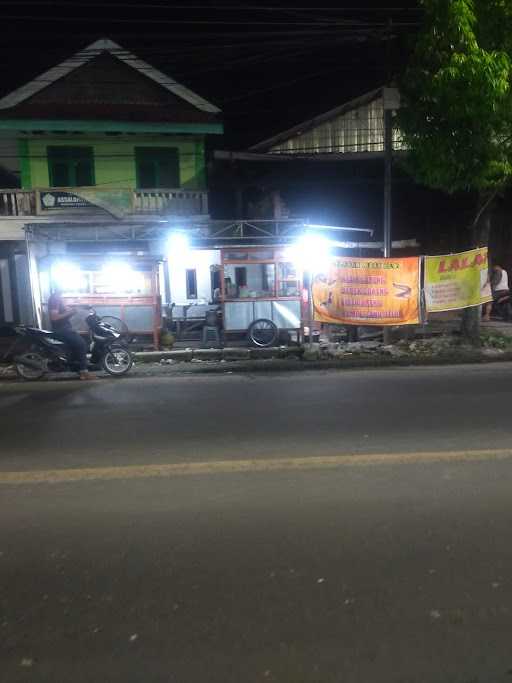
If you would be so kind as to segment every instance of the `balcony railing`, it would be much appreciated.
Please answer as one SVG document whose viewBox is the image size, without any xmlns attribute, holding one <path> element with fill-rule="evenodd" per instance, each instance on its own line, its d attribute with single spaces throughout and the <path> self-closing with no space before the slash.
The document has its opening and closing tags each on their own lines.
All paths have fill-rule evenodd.
<svg viewBox="0 0 512 683">
<path fill-rule="evenodd" d="M 145 190 L 134 190 L 134 213 L 141 214 L 159 214 L 182 215 L 203 215 L 208 213 L 208 197 L 207 192 L 201 191 L 191 191 L 168 189 L 143 189 Z"/>
<path fill-rule="evenodd" d="M 0 216 L 27 216 L 36 214 L 36 196 L 34 191 L 28 190 L 17 190 L 0 190 Z"/>
<path fill-rule="evenodd" d="M 100 208 L 107 208 L 108 202 L 108 190 L 101 190 L 101 201 L 95 206 L 94 197 L 90 196 L 94 188 L 85 188 L 81 196 L 80 188 L 52 188 L 31 190 L 13 189 L 0 190 L 0 216 L 18 217 L 41 215 L 46 215 L 51 211 L 69 216 L 78 211 L 82 214 L 88 210 L 96 211 Z M 126 214 L 184 216 L 208 214 L 208 193 L 204 191 L 173 189 L 136 189 L 127 191 Z M 40 199 L 49 193 L 81 197 L 85 197 L 86 201 L 77 201 L 75 205 L 71 202 L 67 205 L 57 207 L 45 205 Z M 120 190 L 112 190 L 112 196 L 119 194 Z"/>
</svg>

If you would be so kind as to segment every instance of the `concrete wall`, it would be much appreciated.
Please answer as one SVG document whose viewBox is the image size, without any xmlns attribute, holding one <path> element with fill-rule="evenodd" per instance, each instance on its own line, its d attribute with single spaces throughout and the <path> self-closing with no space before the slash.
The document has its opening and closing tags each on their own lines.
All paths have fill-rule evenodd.
<svg viewBox="0 0 512 683">
<path fill-rule="evenodd" d="M 13 323 L 15 319 L 14 311 L 13 292 L 11 281 L 11 277 L 9 261 L 7 258 L 0 258 L 0 324 L 5 323 Z"/>
<path fill-rule="evenodd" d="M 179 258 L 172 259 L 172 254 L 169 258 L 169 271 L 171 302 L 178 304 L 201 302 L 209 302 L 212 296 L 211 285 L 211 271 L 210 266 L 221 264 L 220 251 L 216 250 L 192 250 L 187 254 Z M 197 278 L 197 299 L 187 299 L 186 292 L 186 269 L 195 269 Z"/>
<path fill-rule="evenodd" d="M 13 242 L 0 243 L 0 324 L 8 323 L 34 324 L 33 306 L 27 257 L 23 252 L 24 244 Z"/>
<path fill-rule="evenodd" d="M 93 146 L 96 185 L 108 188 L 136 188 L 135 147 L 166 147 L 178 149 L 180 162 L 180 186 L 184 189 L 205 190 L 205 173 L 204 142 L 202 136 L 179 137 L 134 135 L 129 138 L 118 136 L 88 136 L 84 135 L 66 136 L 53 136 L 48 135 L 40 139 L 27 139 L 22 146 L 25 154 L 29 155 L 29 161 L 22 166 L 22 185 L 24 189 L 41 188 L 49 188 L 49 175 L 47 157 L 47 146 Z"/>
<path fill-rule="evenodd" d="M 0 241 L 25 241 L 25 233 L 23 229 L 27 221 L 26 219 L 11 218 L 5 217 L 0 217 Z"/>
</svg>

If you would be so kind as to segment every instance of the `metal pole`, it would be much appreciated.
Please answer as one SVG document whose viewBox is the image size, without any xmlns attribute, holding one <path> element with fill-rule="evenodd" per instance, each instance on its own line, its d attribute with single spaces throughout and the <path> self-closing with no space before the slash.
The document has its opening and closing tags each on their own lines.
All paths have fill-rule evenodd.
<svg viewBox="0 0 512 683">
<path fill-rule="evenodd" d="M 389 258 L 391 255 L 391 247 L 392 243 L 391 236 L 391 219 L 392 197 L 392 110 L 386 109 L 384 113 L 384 136 L 385 166 L 384 189 L 384 257 Z"/>
<path fill-rule="evenodd" d="M 391 230 L 392 200 L 392 109 L 385 109 L 384 114 L 384 142 L 385 162 L 384 185 L 384 233 L 383 237 L 384 245 L 384 258 L 390 258 L 392 245 Z M 386 326 L 383 331 L 384 344 L 389 344 L 391 341 L 391 330 Z"/>
<path fill-rule="evenodd" d="M 309 350 L 312 351 L 313 349 L 313 326 L 314 318 L 313 295 L 313 290 L 312 286 L 313 282 L 312 272 L 311 268 L 308 272 L 308 294 L 309 326 Z"/>
<path fill-rule="evenodd" d="M 40 328 L 41 328 L 42 324 L 39 317 L 35 297 L 35 288 L 34 275 L 32 269 L 32 255 L 29 236 L 29 228 L 25 226 L 25 236 L 26 254 L 27 262 L 28 282 L 30 290 L 30 301 L 33 324 Z"/>
</svg>

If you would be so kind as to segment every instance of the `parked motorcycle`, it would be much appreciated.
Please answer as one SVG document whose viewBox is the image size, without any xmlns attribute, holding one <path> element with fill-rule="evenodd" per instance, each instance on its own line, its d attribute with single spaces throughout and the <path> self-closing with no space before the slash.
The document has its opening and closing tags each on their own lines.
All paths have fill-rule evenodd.
<svg viewBox="0 0 512 683">
<path fill-rule="evenodd" d="M 79 371 L 79 367 L 65 343 L 59 340 L 55 332 L 28 326 L 16 326 L 14 330 L 17 336 L 15 347 L 20 347 L 20 352 L 12 351 L 13 360 L 18 373 L 24 380 L 39 380 L 49 372 Z M 128 346 L 128 341 L 122 331 L 117 330 L 115 326 L 99 317 L 94 309 L 89 308 L 85 320 L 90 332 L 89 351 L 89 370 L 103 370 L 112 376 L 118 377 L 128 374 L 133 364 L 133 358 Z"/>
<path fill-rule="evenodd" d="M 491 315 L 499 317 L 503 320 L 508 322 L 512 321 L 512 306 L 511 295 L 509 291 L 492 303 Z"/>
</svg>

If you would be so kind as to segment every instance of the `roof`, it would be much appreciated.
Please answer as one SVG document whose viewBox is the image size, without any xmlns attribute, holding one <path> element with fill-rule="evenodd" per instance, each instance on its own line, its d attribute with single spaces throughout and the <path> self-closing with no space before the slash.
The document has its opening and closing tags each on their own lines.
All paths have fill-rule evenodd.
<svg viewBox="0 0 512 683">
<path fill-rule="evenodd" d="M 259 152 L 264 152 L 269 150 L 273 147 L 290 139 L 303 134 L 324 123 L 326 123 L 342 115 L 347 112 L 367 104 L 383 96 L 383 92 L 384 88 L 381 87 L 356 98 L 324 113 L 307 120 L 250 147 L 250 151 Z"/>
<path fill-rule="evenodd" d="M 102 39 L 92 44 L 57 66 L 47 71 L 28 83 L 0 99 L 0 119 L 77 119 L 86 120 L 105 119 L 119 121 L 148 122 L 207 123 L 217 121 L 220 109 L 176 81 L 135 56 L 109 39 Z"/>
</svg>

